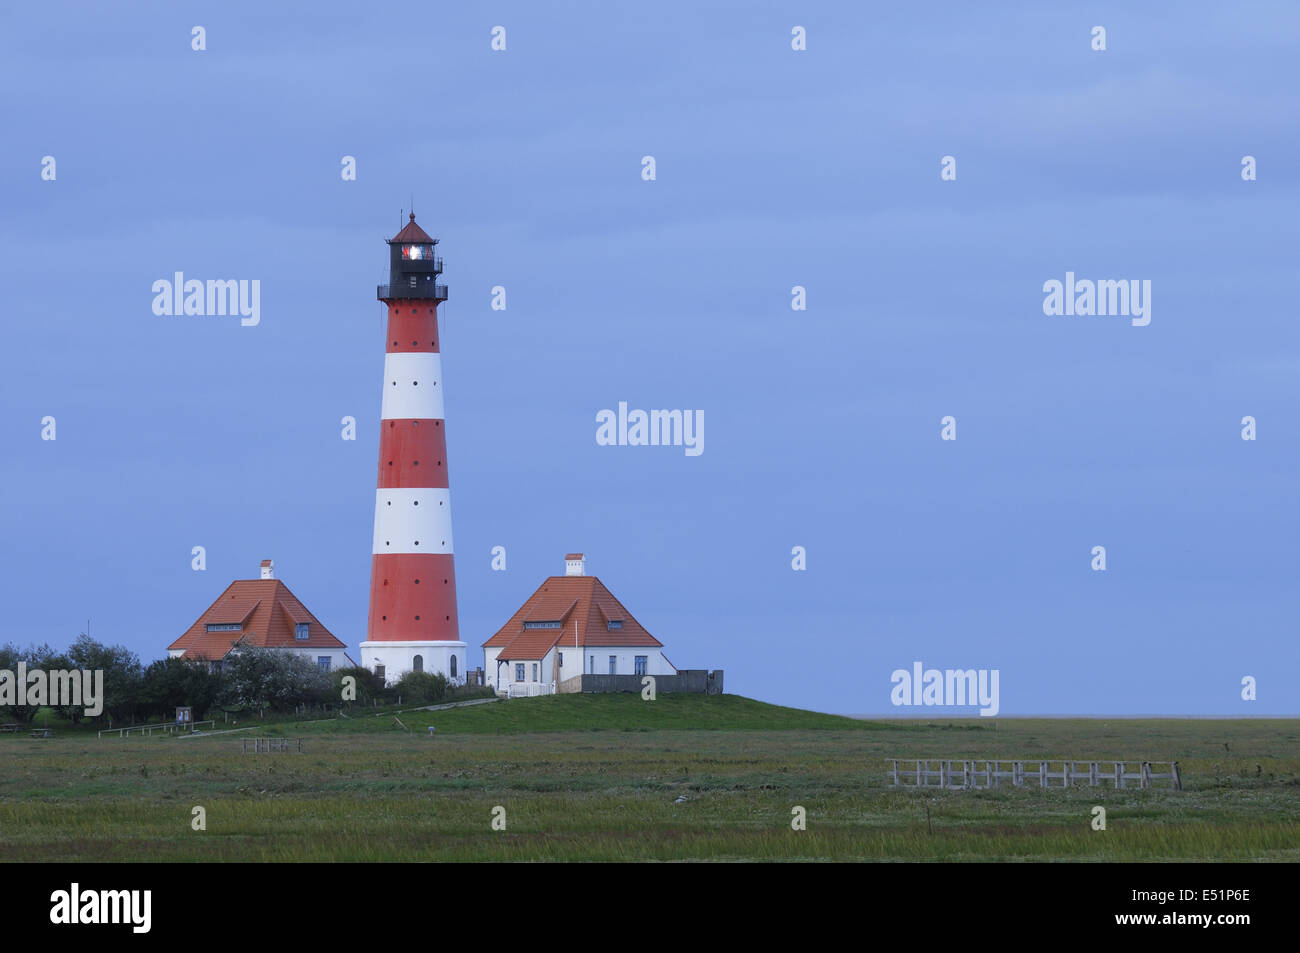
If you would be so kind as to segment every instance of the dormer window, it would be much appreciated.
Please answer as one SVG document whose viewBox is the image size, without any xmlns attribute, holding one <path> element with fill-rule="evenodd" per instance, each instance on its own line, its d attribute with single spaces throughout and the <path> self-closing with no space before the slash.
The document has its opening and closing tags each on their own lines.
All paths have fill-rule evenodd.
<svg viewBox="0 0 1300 953">
<path fill-rule="evenodd" d="M 206 632 L 223 632 L 230 631 L 237 632 L 241 630 L 241 624 L 237 623 L 232 623 L 214 624 L 210 623 L 205 626 Z"/>
<path fill-rule="evenodd" d="M 295 640 L 309 640 L 309 623 L 295 623 Z"/>
<path fill-rule="evenodd" d="M 541 621 L 531 622 L 528 621 L 524 622 L 524 629 L 560 629 L 562 624 L 560 621 Z"/>
<path fill-rule="evenodd" d="M 623 627 L 623 620 L 607 620 L 607 630 L 621 630 Z"/>
</svg>

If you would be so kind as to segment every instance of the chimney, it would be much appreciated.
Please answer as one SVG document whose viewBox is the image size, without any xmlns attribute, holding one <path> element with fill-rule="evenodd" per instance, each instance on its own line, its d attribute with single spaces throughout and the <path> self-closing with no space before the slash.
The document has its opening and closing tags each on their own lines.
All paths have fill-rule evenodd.
<svg viewBox="0 0 1300 953">
<path fill-rule="evenodd" d="M 571 553 L 565 555 L 565 576 L 585 576 L 585 561 L 584 554 L 580 553 Z"/>
<path fill-rule="evenodd" d="M 269 559 L 261 560 L 261 579 L 274 579 L 274 570 L 273 561 Z"/>
</svg>

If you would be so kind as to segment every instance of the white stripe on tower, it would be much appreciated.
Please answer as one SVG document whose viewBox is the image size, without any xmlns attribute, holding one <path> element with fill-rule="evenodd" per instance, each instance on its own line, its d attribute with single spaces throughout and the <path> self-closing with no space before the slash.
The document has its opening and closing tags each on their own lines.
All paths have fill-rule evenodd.
<svg viewBox="0 0 1300 953">
<path fill-rule="evenodd" d="M 449 490 L 444 488 L 391 488 L 377 490 L 373 546 L 372 552 L 376 555 L 395 554 L 453 554 L 449 496 Z"/>
<path fill-rule="evenodd" d="M 442 420 L 444 416 L 442 391 L 440 354 L 436 352 L 389 352 L 385 358 L 385 379 L 381 415 L 384 420 L 399 419 Z"/>
</svg>

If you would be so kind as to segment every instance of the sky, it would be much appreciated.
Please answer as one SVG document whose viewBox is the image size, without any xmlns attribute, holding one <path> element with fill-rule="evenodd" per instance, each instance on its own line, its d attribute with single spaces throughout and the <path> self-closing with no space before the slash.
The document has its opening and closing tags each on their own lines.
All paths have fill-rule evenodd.
<svg viewBox="0 0 1300 953">
<path fill-rule="evenodd" d="M 1300 714 L 1297 619 L 1300 345 L 1296 309 L 1300 9 L 1290 3 L 1060 4 L 650 3 L 337 4 L 310 3 L 8 4 L 0 14 L 0 547 L 0 642 L 68 644 L 82 631 L 156 659 L 234 579 L 255 578 L 262 559 L 353 652 L 365 636 L 383 360 L 385 245 L 412 208 L 446 260 L 441 342 L 461 639 L 477 648 L 575 550 L 682 668 L 724 669 L 726 691 L 823 712 L 973 715 L 974 708 L 894 706 L 892 673 L 914 667 L 998 671 L 1001 714 Z M 703 413 L 705 449 L 598 445 L 596 415 L 626 405 Z M 154 314 L 154 281 L 185 277 L 260 281 L 260 319 Z M 1150 319 L 1044 314 L 1045 281 L 1149 280 Z M 341 439 L 343 417 L 356 417 L 356 440 Z"/>
</svg>

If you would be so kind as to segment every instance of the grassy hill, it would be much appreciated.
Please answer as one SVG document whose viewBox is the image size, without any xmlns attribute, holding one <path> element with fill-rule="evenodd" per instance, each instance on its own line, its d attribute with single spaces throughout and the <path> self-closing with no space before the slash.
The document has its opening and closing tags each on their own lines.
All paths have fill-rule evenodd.
<svg viewBox="0 0 1300 953">
<path fill-rule="evenodd" d="M 874 726 L 870 722 L 764 703 L 738 695 L 660 694 L 655 701 L 644 701 L 638 693 L 553 695 L 509 700 L 434 711 L 406 711 L 398 717 L 412 731 L 426 733 L 430 725 L 440 734 L 504 734 L 567 731 L 609 731 L 640 732 L 666 730 L 746 731 L 751 730 L 868 730 Z M 327 721 L 266 723 L 264 733 L 347 733 L 394 730 L 392 713 L 372 715 L 361 709 L 351 717 Z"/>
</svg>

